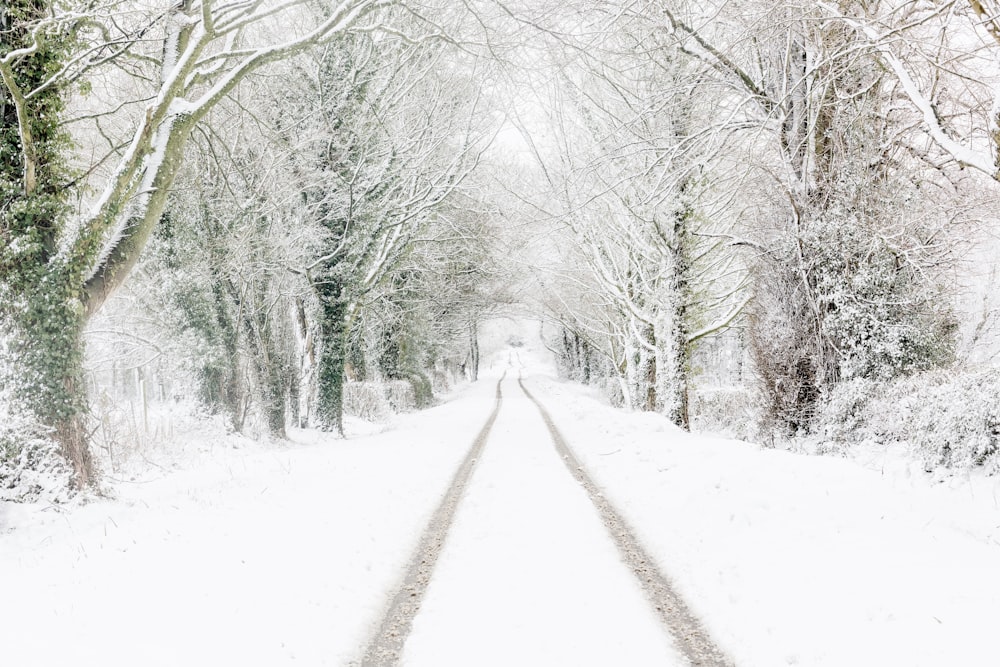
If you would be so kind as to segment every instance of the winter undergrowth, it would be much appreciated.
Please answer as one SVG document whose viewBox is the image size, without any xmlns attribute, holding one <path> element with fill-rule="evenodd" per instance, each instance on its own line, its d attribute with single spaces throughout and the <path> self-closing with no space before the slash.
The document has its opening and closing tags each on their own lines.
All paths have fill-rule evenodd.
<svg viewBox="0 0 1000 667">
<path fill-rule="evenodd" d="M 401 380 L 381 382 L 344 382 L 344 410 L 346 414 L 373 422 L 381 422 L 386 420 L 394 413 L 408 412 L 416 409 L 417 404 L 413 387 L 409 382 Z"/>
<path fill-rule="evenodd" d="M 993 475 L 1000 471 L 1000 408 L 995 401 L 1000 389 L 1000 371 L 989 371 L 958 373 L 939 371 L 920 373 L 885 382 L 859 379 L 840 383 L 827 395 L 822 407 L 817 431 L 828 445 L 834 448 L 867 442 L 882 444 L 901 443 L 909 447 L 928 471 L 943 467 L 963 470 L 981 467 Z"/>
<path fill-rule="evenodd" d="M 755 425 L 758 420 L 756 416 L 761 409 L 754 394 L 745 387 L 734 386 L 732 387 L 714 387 L 700 388 L 690 392 L 689 414 L 692 431 L 717 433 L 736 438 L 753 440 L 759 438 Z"/>
<path fill-rule="evenodd" d="M 41 426 L 4 396 L 0 394 L 0 501 L 61 503 L 70 500 L 73 495 L 70 485 L 72 471 L 60 453 L 58 446 Z"/>
<path fill-rule="evenodd" d="M 49 437 L 49 433 L 16 398 L 13 388 L 14 380 L 9 371 L 14 367 L 10 362 L 10 337 L 0 332 L 0 501 L 60 503 L 70 500 L 74 494 L 70 486 L 72 470 L 60 453 L 58 445 Z"/>
</svg>

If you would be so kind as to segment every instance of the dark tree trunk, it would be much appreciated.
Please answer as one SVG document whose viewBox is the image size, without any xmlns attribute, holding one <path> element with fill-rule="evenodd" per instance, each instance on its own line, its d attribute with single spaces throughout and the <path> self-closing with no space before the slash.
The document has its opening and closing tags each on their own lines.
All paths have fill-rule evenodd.
<svg viewBox="0 0 1000 667">
<path fill-rule="evenodd" d="M 652 412 L 659 410 L 659 397 L 657 391 L 657 373 L 656 354 L 642 346 L 640 353 L 640 369 L 639 376 L 642 392 L 640 399 L 642 410 Z M 642 326 L 641 334 L 646 344 L 654 348 L 656 347 L 656 333 L 652 324 L 647 324 Z"/>
<path fill-rule="evenodd" d="M 692 207 L 686 205 L 674 215 L 674 229 L 672 290 L 674 297 L 671 318 L 672 322 L 671 345 L 673 349 L 671 375 L 673 397 L 670 406 L 669 416 L 673 423 L 686 430 L 690 430 L 688 386 L 690 359 L 690 345 L 688 341 L 690 333 L 688 308 L 691 298 L 691 257 L 689 227 L 693 213 Z M 687 184 L 683 183 L 681 187 L 682 195 L 687 191 Z"/>
<path fill-rule="evenodd" d="M 84 319 L 64 290 L 52 288 L 53 281 L 43 281 L 31 298 L 25 312 L 15 319 L 13 355 L 17 363 L 10 371 L 14 376 L 10 380 L 28 409 L 39 423 L 51 429 L 51 436 L 73 469 L 73 483 L 76 488 L 90 487 L 95 483 L 95 469 L 88 445 L 87 413 L 88 409 L 83 372 L 84 347 L 83 342 Z"/>
<path fill-rule="evenodd" d="M 234 312 L 238 309 L 234 306 L 238 298 L 238 291 L 230 281 L 224 279 L 213 272 L 210 299 L 204 305 L 211 314 L 209 318 L 195 318 L 191 320 L 191 327 L 209 343 L 218 346 L 224 354 L 212 356 L 212 360 L 201 366 L 199 381 L 202 402 L 213 412 L 220 411 L 227 415 L 234 430 L 242 433 L 245 427 L 247 397 L 246 383 L 239 362 L 239 329 Z"/>
<path fill-rule="evenodd" d="M 270 435 L 283 439 L 287 439 L 286 424 L 286 399 L 289 387 L 288 376 L 282 364 L 277 362 L 272 358 L 267 361 L 262 394 L 263 410 L 265 414 L 266 426 Z"/>
<path fill-rule="evenodd" d="M 280 349 L 275 331 L 276 322 L 270 321 L 265 316 L 255 321 L 259 338 L 260 353 L 256 355 L 260 385 L 259 394 L 266 427 L 271 436 L 287 439 L 287 406 L 292 384 L 291 366 L 286 350 Z"/>
<path fill-rule="evenodd" d="M 345 298 L 342 282 L 334 278 L 312 282 L 320 303 L 319 325 L 320 343 L 320 356 L 318 374 L 317 416 L 320 428 L 337 431 L 343 437 L 343 387 L 345 378 L 348 304 Z"/>
</svg>

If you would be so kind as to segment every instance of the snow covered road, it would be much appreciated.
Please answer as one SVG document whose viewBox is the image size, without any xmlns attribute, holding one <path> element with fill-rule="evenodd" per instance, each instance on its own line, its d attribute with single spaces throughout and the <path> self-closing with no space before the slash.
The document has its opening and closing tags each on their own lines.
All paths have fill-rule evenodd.
<svg viewBox="0 0 1000 667">
<path fill-rule="evenodd" d="M 403 653 L 402 664 L 411 667 L 451 665 L 505 666 L 594 665 L 686 665 L 653 613 L 637 581 L 621 559 L 584 490 L 571 478 L 557 455 L 539 413 L 513 380 L 504 382 L 504 402 L 485 451 L 461 505 Z"/>
<path fill-rule="evenodd" d="M 153 469 L 156 475 L 141 481 L 114 484 L 118 498 L 65 508 L 0 503 L 0 666 L 9 667 L 232 665 L 244 667 L 348 665 L 366 641 L 422 531 L 492 407 L 495 382 L 475 384 L 442 406 L 398 418 L 392 431 L 344 440 L 320 434 L 302 433 L 316 440 L 293 446 L 260 448 L 245 441 L 214 438 L 198 445 L 204 450 L 173 473 Z"/>
<path fill-rule="evenodd" d="M 842 458 L 801 455 L 765 449 L 746 443 L 685 433 L 657 414 L 628 414 L 596 401 L 589 390 L 539 373 L 525 379 L 526 386 L 541 397 L 582 462 L 717 641 L 739 667 L 884 667 L 891 664 L 908 667 L 994 667 L 999 663 L 995 639 L 1000 610 L 1000 485 L 996 478 L 963 476 L 937 483 L 921 471 L 895 468 L 891 458 L 874 471 Z"/>
<path fill-rule="evenodd" d="M 494 407 L 497 382 L 506 361 L 439 407 L 398 418 L 387 432 L 342 441 L 317 434 L 295 446 L 261 447 L 222 440 L 205 441 L 203 456 L 155 479 L 115 484 L 117 499 L 61 508 L 0 503 L 0 664 L 25 667 L 239 664 L 243 667 L 357 665 L 401 582 L 423 532 Z M 711 634 L 739 667 L 996 666 L 995 631 L 1000 612 L 1000 488 L 995 478 L 962 477 L 936 484 L 921 472 L 902 476 L 889 465 L 877 471 L 837 458 L 795 455 L 681 432 L 659 415 L 625 413 L 601 403 L 589 389 L 552 379 L 552 369 L 537 360 L 525 370 L 525 385 L 549 412 L 578 459 Z M 685 665 L 683 642 L 672 643 L 580 483 L 567 472 L 538 412 L 517 386 L 515 363 L 495 424 L 458 507 L 401 657 L 406 666 L 525 665 Z"/>
</svg>

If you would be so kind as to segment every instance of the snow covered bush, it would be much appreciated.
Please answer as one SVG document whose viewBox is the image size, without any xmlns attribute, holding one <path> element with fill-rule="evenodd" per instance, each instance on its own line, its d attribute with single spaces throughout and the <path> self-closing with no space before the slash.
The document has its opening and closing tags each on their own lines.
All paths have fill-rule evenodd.
<svg viewBox="0 0 1000 667">
<path fill-rule="evenodd" d="M 689 406 L 691 429 L 697 432 L 707 431 L 725 434 L 740 438 L 751 438 L 755 435 L 754 429 L 759 409 L 752 391 L 744 387 L 714 387 L 691 391 Z"/>
<path fill-rule="evenodd" d="M 58 444 L 54 442 L 40 425 L 0 396 L 0 500 L 23 502 L 43 501 L 52 503 L 68 501 L 72 496 L 71 483 L 72 471 L 60 452 Z"/>
<path fill-rule="evenodd" d="M 402 380 L 398 380 L 385 383 L 384 393 L 392 410 L 396 412 L 404 412 L 416 409 L 417 403 L 413 386 L 410 382 Z"/>
<path fill-rule="evenodd" d="M 883 229 L 877 219 L 838 207 L 824 212 L 802 240 L 811 262 L 810 275 L 821 322 L 821 333 L 838 352 L 837 376 L 841 379 L 886 379 L 947 364 L 953 357 L 957 325 L 942 296 L 943 287 L 927 277 L 937 259 L 934 249 L 919 239 L 934 237 L 932 230 L 913 225 L 912 229 Z M 908 218 L 908 212 L 902 211 L 893 217 Z"/>
<path fill-rule="evenodd" d="M 871 441 L 882 443 L 897 442 L 909 445 L 928 471 L 938 467 L 961 469 L 984 467 L 992 474 L 1000 471 L 1000 407 L 995 399 L 1000 392 L 1000 371 L 991 370 L 972 373 L 929 372 L 901 378 L 889 383 L 879 383 L 861 380 L 841 383 L 825 399 L 821 421 L 824 437 L 833 442 L 848 443 Z"/>
<path fill-rule="evenodd" d="M 904 418 L 891 424 L 892 429 L 888 434 L 899 440 L 908 440 L 917 448 L 928 468 L 935 466 L 962 468 L 985 466 L 992 472 L 998 471 L 998 438 L 1000 434 L 1000 411 L 996 399 L 1000 385 L 1000 372 L 989 371 L 980 373 L 953 376 L 943 373 L 930 374 L 924 381 L 900 382 L 894 393 L 898 396 Z"/>
<path fill-rule="evenodd" d="M 413 383 L 407 380 L 391 380 L 384 382 L 374 382 L 370 381 L 360 382 L 352 381 L 344 383 L 344 413 L 369 421 L 376 422 L 384 421 L 393 413 L 407 412 L 416 409 L 418 405 Z"/>
<path fill-rule="evenodd" d="M 381 383 L 371 382 L 345 382 L 343 389 L 344 413 L 369 421 L 374 422 L 384 421 L 391 414 L 392 410 L 383 387 Z"/>
<path fill-rule="evenodd" d="M 932 278 L 935 256 L 929 243 L 922 244 L 921 237 L 933 238 L 931 231 L 920 229 L 891 230 L 880 227 L 880 220 L 836 206 L 817 216 L 784 252 L 784 263 L 773 261 L 756 268 L 758 282 L 749 320 L 750 347 L 765 400 L 764 426 L 798 435 L 816 431 L 822 410 L 850 411 L 853 393 L 871 390 L 870 382 L 891 382 L 895 378 L 944 366 L 953 361 L 957 327 L 955 316 L 946 305 L 944 286 Z M 833 398 L 834 403 L 820 406 L 822 397 Z"/>
<path fill-rule="evenodd" d="M 51 437 L 51 433 L 36 419 L 22 402 L 17 400 L 7 374 L 14 367 L 10 362 L 11 351 L 8 337 L 0 331 L 0 501 L 30 502 L 35 501 L 62 502 L 72 498 L 72 469 L 62 455 L 58 444 Z"/>
<path fill-rule="evenodd" d="M 839 383 L 825 395 L 821 408 L 816 430 L 822 438 L 832 443 L 853 443 L 879 438 L 874 431 L 873 415 L 871 408 L 879 393 L 885 391 L 885 383 L 861 378 Z"/>
</svg>

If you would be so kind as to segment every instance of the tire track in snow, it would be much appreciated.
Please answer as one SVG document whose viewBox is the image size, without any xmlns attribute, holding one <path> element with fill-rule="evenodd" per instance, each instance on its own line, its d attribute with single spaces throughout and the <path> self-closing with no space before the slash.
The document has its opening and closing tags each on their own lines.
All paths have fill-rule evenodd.
<svg viewBox="0 0 1000 667">
<path fill-rule="evenodd" d="M 468 484 L 475 466 L 481 456 L 491 430 L 497 418 L 502 402 L 501 384 L 506 376 L 506 371 L 497 383 L 495 405 L 493 410 L 456 473 L 440 504 L 432 516 L 422 536 L 400 588 L 393 599 L 377 632 L 368 645 L 360 663 L 361 667 L 380 667 L 397 664 L 404 644 L 411 628 L 413 619 L 418 611 L 459 502 Z"/>
<path fill-rule="evenodd" d="M 667 630 L 674 638 L 678 649 L 690 662 L 693 667 L 730 667 L 734 664 L 716 645 L 669 581 L 641 546 L 630 528 L 588 475 L 569 447 L 541 402 L 528 391 L 519 376 L 518 384 L 526 396 L 535 404 L 548 428 L 554 444 L 562 460 L 575 479 L 583 486 L 619 550 L 625 562 L 634 573 L 661 621 Z"/>
</svg>

